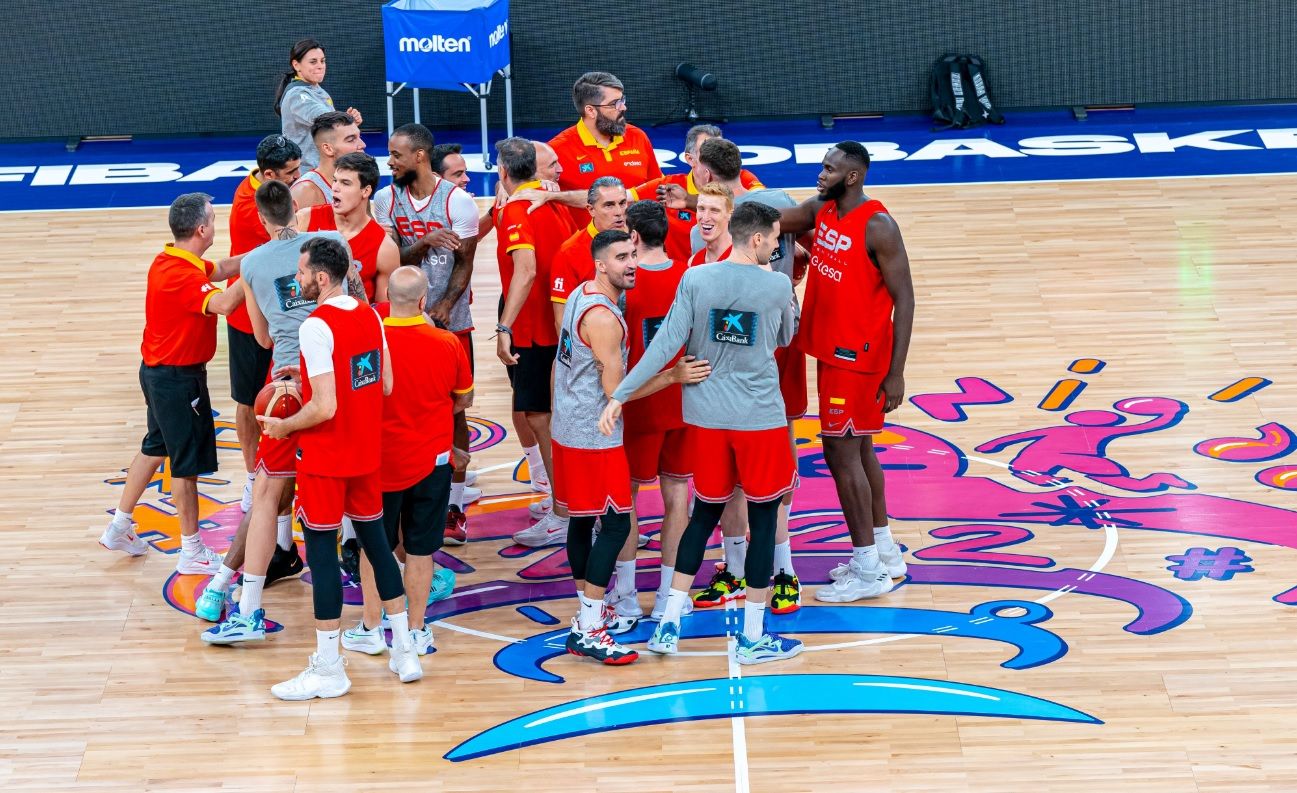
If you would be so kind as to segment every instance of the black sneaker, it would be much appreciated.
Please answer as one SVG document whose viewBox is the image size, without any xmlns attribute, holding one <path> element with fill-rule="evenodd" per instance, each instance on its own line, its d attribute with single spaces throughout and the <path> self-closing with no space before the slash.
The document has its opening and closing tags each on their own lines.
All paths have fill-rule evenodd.
<svg viewBox="0 0 1297 793">
<path fill-rule="evenodd" d="M 265 586 L 270 586 L 279 580 L 295 576 L 303 572 L 305 566 L 295 543 L 288 549 L 284 549 L 276 545 L 272 558 L 267 568 Z"/>
<path fill-rule="evenodd" d="M 358 540 L 352 538 L 341 544 L 340 563 L 342 569 L 352 581 L 358 584 L 361 580 L 360 569 L 360 549 Z"/>
</svg>

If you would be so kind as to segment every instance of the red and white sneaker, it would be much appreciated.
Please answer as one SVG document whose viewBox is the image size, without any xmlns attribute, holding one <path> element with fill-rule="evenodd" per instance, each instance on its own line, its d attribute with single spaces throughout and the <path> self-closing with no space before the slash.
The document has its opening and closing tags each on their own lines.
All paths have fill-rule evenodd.
<svg viewBox="0 0 1297 793">
<path fill-rule="evenodd" d="M 445 545 L 464 545 L 468 538 L 466 513 L 452 506 L 448 509 L 445 527 L 444 541 Z"/>
</svg>

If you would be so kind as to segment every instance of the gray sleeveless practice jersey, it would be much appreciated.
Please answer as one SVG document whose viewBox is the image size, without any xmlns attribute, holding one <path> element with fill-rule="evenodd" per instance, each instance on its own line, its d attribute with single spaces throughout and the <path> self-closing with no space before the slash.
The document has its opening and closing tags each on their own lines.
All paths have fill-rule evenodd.
<svg viewBox="0 0 1297 793">
<path fill-rule="evenodd" d="M 396 230 L 401 248 L 410 246 L 420 238 L 437 228 L 453 229 L 449 209 L 451 195 L 456 186 L 448 180 L 439 179 L 432 195 L 423 201 L 418 201 L 411 196 L 408 189 L 392 185 L 379 191 L 374 197 L 374 212 L 379 223 Z M 428 303 L 430 307 L 445 296 L 454 264 L 454 252 L 446 248 L 432 248 L 426 253 L 421 265 L 429 280 Z M 449 330 L 460 333 L 473 327 L 469 303 L 470 290 L 466 288 L 451 310 Z"/>
<path fill-rule="evenodd" d="M 296 365 L 299 360 L 298 327 L 317 307 L 316 302 L 303 298 L 295 279 L 302 246 L 309 238 L 324 237 L 337 240 L 347 246 L 345 239 L 335 231 L 301 233 L 290 239 L 277 239 L 266 242 L 245 255 L 240 266 L 240 276 L 248 282 L 258 308 L 267 320 L 273 344 L 273 359 L 275 368 L 287 365 Z"/>
<path fill-rule="evenodd" d="M 623 337 L 620 362 L 624 370 L 627 352 L 624 320 L 620 308 L 600 292 L 595 291 L 591 282 L 585 282 L 572 293 L 565 306 L 554 368 L 554 388 L 552 426 L 553 441 L 570 448 L 585 449 L 606 449 L 622 445 L 622 421 L 618 421 L 613 435 L 605 436 L 599 431 L 598 421 L 608 401 L 592 349 L 580 338 L 579 325 L 588 310 L 600 306 L 608 308 L 623 326 Z"/>
</svg>

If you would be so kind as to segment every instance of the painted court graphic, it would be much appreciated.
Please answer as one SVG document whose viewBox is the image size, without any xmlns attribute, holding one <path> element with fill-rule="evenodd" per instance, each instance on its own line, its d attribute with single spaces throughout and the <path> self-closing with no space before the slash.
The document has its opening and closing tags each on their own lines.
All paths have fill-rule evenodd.
<svg viewBox="0 0 1297 793">
<path fill-rule="evenodd" d="M 1028 670 L 1068 662 L 1069 638 L 1054 625 L 1075 598 L 1095 599 L 1123 607 L 1109 629 L 1142 638 L 1171 631 L 1193 619 L 1193 588 L 1227 587 L 1256 570 L 1252 545 L 1272 545 L 1297 550 L 1297 511 L 1207 492 L 1175 470 L 1186 461 L 1247 468 L 1257 498 L 1297 486 L 1297 465 L 1283 462 L 1297 445 L 1293 430 L 1274 422 L 1248 428 L 1244 420 L 1218 437 L 1194 438 L 1152 470 L 1133 470 L 1122 454 L 1178 426 L 1199 405 L 1231 405 L 1235 394 L 1265 386 L 1242 379 L 1210 395 L 1129 395 L 1102 405 L 1076 386 L 1057 399 L 1058 384 L 1044 384 L 1045 399 L 1012 393 L 986 378 L 956 377 L 945 391 L 913 395 L 907 419 L 972 430 L 988 411 L 1017 410 L 1020 429 L 962 447 L 931 430 L 893 423 L 874 441 L 888 478 L 888 512 L 894 531 L 907 540 L 909 569 L 899 588 L 993 588 L 997 595 L 948 609 L 902 606 L 883 600 L 853 605 L 817 605 L 809 591 L 831 580 L 831 569 L 850 553 L 850 542 L 812 416 L 795 424 L 800 483 L 789 524 L 797 571 L 804 588 L 800 611 L 767 617 L 770 630 L 803 639 L 807 653 L 833 653 L 881 642 L 933 636 L 994 647 L 987 661 L 1030 689 Z M 1102 700 L 1063 703 L 1012 690 L 909 676 L 774 674 L 743 678 L 744 696 L 731 695 L 732 681 L 719 677 L 640 686 L 633 677 L 606 678 L 618 690 L 531 712 L 521 701 L 514 716 L 445 749 L 445 759 L 456 762 L 590 734 L 666 723 L 801 713 L 912 713 L 1063 721 L 1102 729 Z M 473 510 L 472 543 L 437 558 L 461 576 L 454 595 L 427 608 L 432 624 L 473 633 L 480 639 L 484 673 L 561 688 L 569 683 L 564 648 L 573 592 L 564 548 L 529 549 L 511 544 L 510 535 L 529 523 L 526 506 L 539 496 L 527 489 L 525 468 L 519 466 L 513 495 L 492 495 Z M 1165 537 L 1161 575 L 1132 578 L 1104 570 L 1123 536 Z M 723 656 L 719 641 L 734 631 L 724 610 L 700 610 L 682 620 L 681 649 L 690 655 Z M 654 488 L 641 493 L 640 530 L 654 538 L 636 563 L 640 592 L 656 589 L 661 502 Z M 174 516 L 165 497 L 137 509 L 141 536 L 164 553 L 177 550 Z M 205 540 L 218 549 L 226 547 L 241 516 L 238 504 L 201 496 L 200 517 Z M 1046 538 L 1059 533 L 1086 533 L 1094 538 L 1095 560 L 1055 560 Z M 205 578 L 173 575 L 165 587 L 168 603 L 190 614 Z M 458 628 L 460 616 L 509 612 L 514 636 Z M 472 418 L 474 451 L 496 445 L 507 435 L 499 424 Z M 471 558 L 499 558 L 513 567 L 513 575 L 473 581 Z M 1116 364 L 1083 357 L 1065 368 L 1082 385 Z M 632 648 L 647 642 L 654 626 L 646 621 L 619 639 Z M 1297 605 L 1296 573 L 1285 590 L 1270 594 L 1277 604 Z M 165 469 L 153 482 L 161 497 L 169 490 Z M 359 589 L 348 587 L 347 602 L 359 603 Z M 533 627 L 519 636 L 518 615 Z"/>
</svg>

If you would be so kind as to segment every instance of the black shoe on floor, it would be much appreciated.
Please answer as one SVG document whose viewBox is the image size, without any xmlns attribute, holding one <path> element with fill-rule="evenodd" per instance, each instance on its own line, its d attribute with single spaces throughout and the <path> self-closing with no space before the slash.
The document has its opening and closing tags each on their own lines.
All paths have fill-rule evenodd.
<svg viewBox="0 0 1297 793">
<path fill-rule="evenodd" d="M 284 549 L 276 545 L 272 558 L 267 569 L 265 586 L 269 586 L 282 579 L 293 577 L 303 572 L 305 565 L 298 552 L 295 543 L 288 550 Z"/>
<path fill-rule="evenodd" d="M 351 539 L 341 544 L 340 563 L 342 569 L 352 581 L 358 584 L 361 580 L 360 569 L 360 547 L 357 539 Z"/>
</svg>

